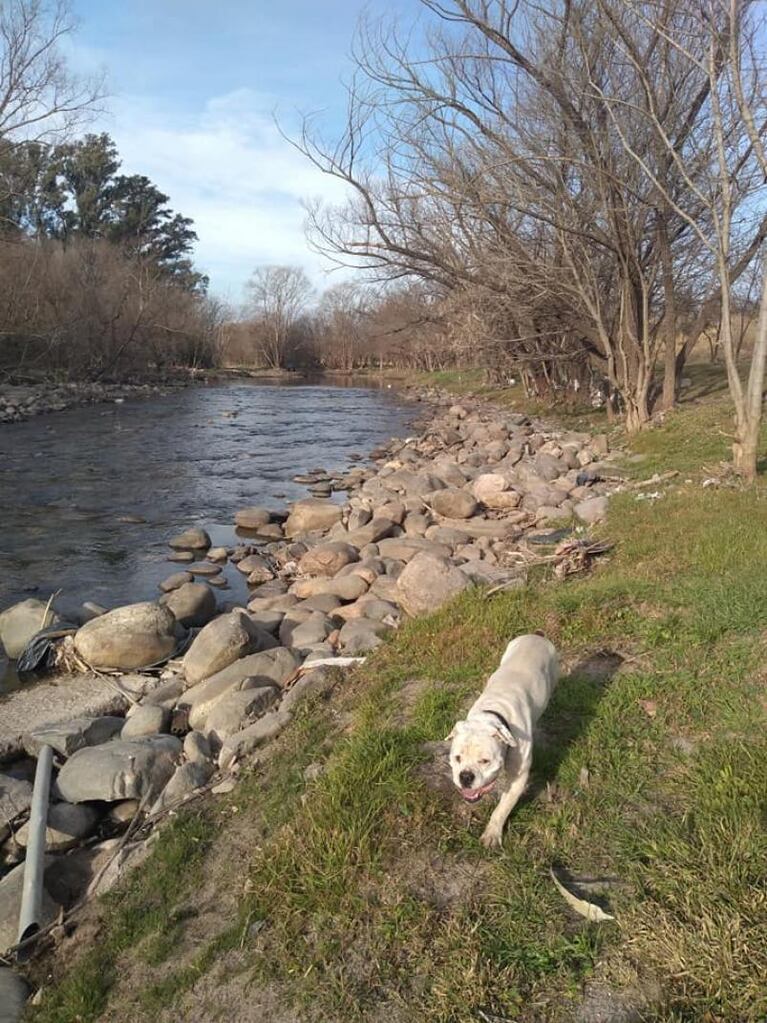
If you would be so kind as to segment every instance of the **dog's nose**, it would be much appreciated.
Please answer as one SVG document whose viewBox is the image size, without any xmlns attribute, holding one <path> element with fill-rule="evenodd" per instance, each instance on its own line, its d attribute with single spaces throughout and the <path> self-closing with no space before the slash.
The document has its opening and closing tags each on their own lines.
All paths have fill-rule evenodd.
<svg viewBox="0 0 767 1023">
<path fill-rule="evenodd" d="M 459 780 L 463 788 L 471 788 L 474 781 L 474 773 L 468 770 L 464 770 L 459 773 Z"/>
</svg>

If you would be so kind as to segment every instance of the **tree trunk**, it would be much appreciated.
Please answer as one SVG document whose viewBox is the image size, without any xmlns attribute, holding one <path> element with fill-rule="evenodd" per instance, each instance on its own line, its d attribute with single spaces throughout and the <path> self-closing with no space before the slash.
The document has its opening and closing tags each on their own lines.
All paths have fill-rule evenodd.
<svg viewBox="0 0 767 1023">
<path fill-rule="evenodd" d="M 735 465 L 747 481 L 752 482 L 756 479 L 759 443 L 763 411 L 763 395 L 767 362 L 767 266 L 764 273 L 758 328 L 752 356 L 746 393 L 742 412 L 736 416 L 736 435 L 733 447 L 733 456 Z"/>
<path fill-rule="evenodd" d="M 676 314 L 675 285 L 673 269 L 673 260 L 668 236 L 667 223 L 664 215 L 659 216 L 658 234 L 662 266 L 665 312 L 663 325 L 665 350 L 663 386 L 661 404 L 663 410 L 671 409 L 675 404 L 678 391 L 678 384 L 676 346 Z"/>
</svg>

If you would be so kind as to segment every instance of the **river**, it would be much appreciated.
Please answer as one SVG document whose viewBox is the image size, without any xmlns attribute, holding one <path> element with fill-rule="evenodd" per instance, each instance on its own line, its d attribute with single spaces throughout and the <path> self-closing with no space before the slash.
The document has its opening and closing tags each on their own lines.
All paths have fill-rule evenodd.
<svg viewBox="0 0 767 1023">
<path fill-rule="evenodd" d="M 282 508 L 288 500 L 307 496 L 307 488 L 292 482 L 293 475 L 319 467 L 340 471 L 351 466 L 353 453 L 362 455 L 390 436 L 404 434 L 415 409 L 392 389 L 354 386 L 303 385 L 280 386 L 240 380 L 221 384 L 192 387 L 163 398 L 74 409 L 0 427 L 0 504 L 3 516 L 3 541 L 0 550 L 0 609 L 31 595 L 43 599 L 60 590 L 55 604 L 63 614 L 74 614 L 85 599 L 110 607 L 159 596 L 158 582 L 180 567 L 166 561 L 168 537 L 195 523 L 208 530 L 215 546 L 235 543 L 233 519 L 236 509 L 248 505 Z M 230 589 L 220 591 L 219 601 L 244 598 L 246 590 L 240 573 L 227 565 Z M 4 688 L 15 684 L 9 675 Z M 126 516 L 140 521 L 119 521 Z"/>
</svg>

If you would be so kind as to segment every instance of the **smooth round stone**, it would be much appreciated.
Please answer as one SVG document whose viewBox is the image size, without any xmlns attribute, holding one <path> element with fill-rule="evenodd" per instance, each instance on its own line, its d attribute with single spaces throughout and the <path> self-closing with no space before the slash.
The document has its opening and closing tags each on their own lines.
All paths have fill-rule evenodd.
<svg viewBox="0 0 767 1023">
<path fill-rule="evenodd" d="M 189 563 L 195 561 L 195 554 L 191 551 L 177 551 L 168 555 L 166 560 L 178 563 Z"/>
<path fill-rule="evenodd" d="M 220 565 L 204 562 L 196 562 L 188 566 L 188 573 L 190 573 L 194 576 L 203 576 L 205 577 L 218 575 L 221 571 Z"/>
<path fill-rule="evenodd" d="M 249 507 L 241 509 L 235 513 L 235 524 L 244 529 L 258 530 L 261 526 L 265 526 L 270 522 L 271 516 L 269 511 L 260 507 Z"/>
<path fill-rule="evenodd" d="M 169 592 L 185 584 L 194 581 L 191 572 L 184 571 L 175 573 L 168 577 L 159 584 L 159 588 L 164 592 Z"/>
</svg>

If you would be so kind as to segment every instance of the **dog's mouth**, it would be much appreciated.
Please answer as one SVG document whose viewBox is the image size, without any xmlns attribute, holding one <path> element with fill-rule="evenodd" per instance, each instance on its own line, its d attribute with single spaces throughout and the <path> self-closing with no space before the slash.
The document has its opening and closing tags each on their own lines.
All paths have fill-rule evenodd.
<svg viewBox="0 0 767 1023">
<path fill-rule="evenodd" d="M 475 803 L 482 799 L 483 796 L 492 790 L 495 784 L 495 779 L 482 787 L 470 789 L 461 788 L 460 790 L 462 797 L 466 802 Z"/>
</svg>

